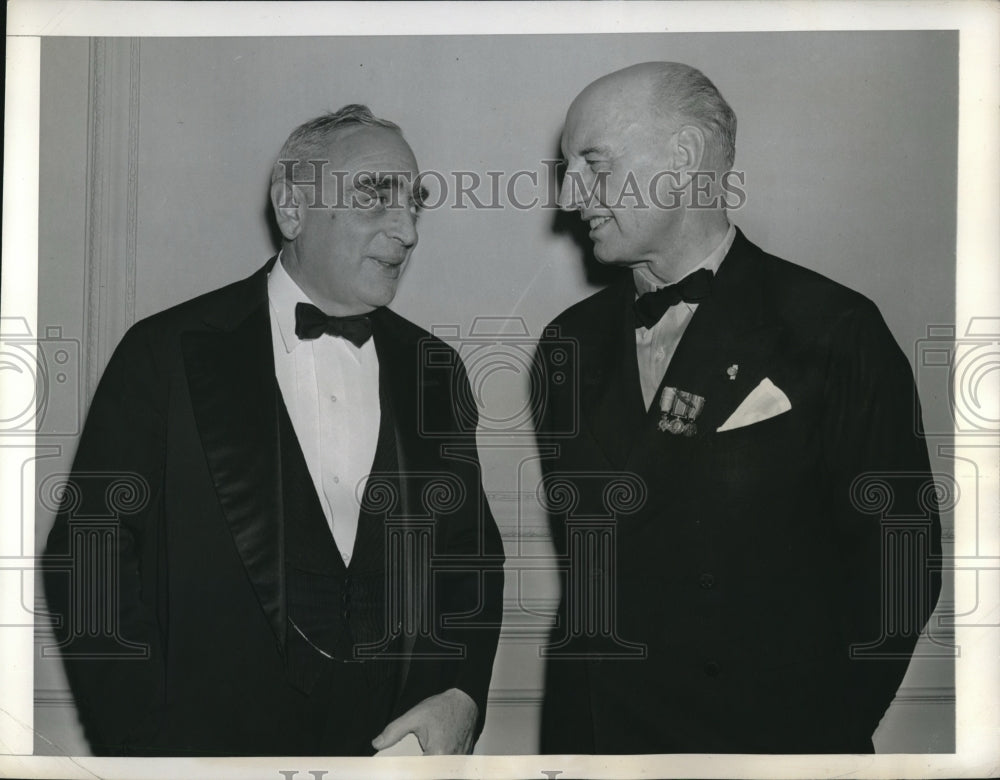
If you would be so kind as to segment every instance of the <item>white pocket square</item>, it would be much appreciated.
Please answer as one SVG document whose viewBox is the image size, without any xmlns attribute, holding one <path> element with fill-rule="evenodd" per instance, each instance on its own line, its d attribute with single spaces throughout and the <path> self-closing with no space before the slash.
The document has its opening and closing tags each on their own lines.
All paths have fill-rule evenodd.
<svg viewBox="0 0 1000 780">
<path fill-rule="evenodd" d="M 744 400 L 716 432 L 722 432 L 746 426 L 766 420 L 788 411 L 792 408 L 789 400 L 783 391 L 773 384 L 770 379 L 765 378 Z"/>
</svg>

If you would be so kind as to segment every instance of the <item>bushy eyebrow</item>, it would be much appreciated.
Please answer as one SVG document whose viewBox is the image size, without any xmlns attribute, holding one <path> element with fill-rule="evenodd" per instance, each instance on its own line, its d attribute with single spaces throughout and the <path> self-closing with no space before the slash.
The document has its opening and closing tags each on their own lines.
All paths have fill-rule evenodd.
<svg viewBox="0 0 1000 780">
<path fill-rule="evenodd" d="M 377 190 L 391 190 L 405 180 L 408 184 L 413 177 L 407 172 L 389 172 L 387 173 L 377 173 L 373 175 L 366 174 L 358 179 L 359 183 Z M 418 191 L 409 193 L 409 198 L 418 210 L 422 209 L 429 195 L 428 190 L 422 185 Z"/>
</svg>

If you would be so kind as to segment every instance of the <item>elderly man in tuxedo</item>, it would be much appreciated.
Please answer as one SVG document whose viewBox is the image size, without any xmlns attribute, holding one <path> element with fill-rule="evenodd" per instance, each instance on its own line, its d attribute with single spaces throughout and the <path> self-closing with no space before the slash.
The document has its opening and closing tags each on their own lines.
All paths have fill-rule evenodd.
<svg viewBox="0 0 1000 780">
<path fill-rule="evenodd" d="M 599 262 L 630 269 L 620 280 L 564 311 L 547 330 L 538 350 L 539 436 L 554 455 L 543 462 L 555 543 L 569 570 L 547 666 L 541 750 L 551 753 L 825 753 L 873 751 L 872 734 L 893 698 L 941 586 L 931 560 L 940 553 L 940 531 L 925 443 L 914 433 L 919 413 L 910 367 L 872 301 L 812 271 L 765 253 L 727 220 L 725 175 L 733 166 L 736 117 L 712 83 L 696 69 L 677 63 L 644 63 L 608 75 L 587 86 L 568 109 L 562 139 L 566 168 L 558 205 L 581 212 Z M 892 529 L 864 498 L 871 484 L 893 493 L 893 517 L 908 519 Z M 592 533 L 607 518 L 603 536 Z"/>
<path fill-rule="evenodd" d="M 272 174 L 271 199 L 283 241 L 280 253 L 250 277 L 139 322 L 126 334 L 108 365 L 90 408 L 63 506 L 49 538 L 49 561 L 70 561 L 71 578 L 54 566 L 46 581 L 50 606 L 60 619 L 63 654 L 82 723 L 95 753 L 137 755 L 369 755 L 414 733 L 427 753 L 468 753 L 482 727 L 500 622 L 503 552 L 481 485 L 473 428 L 457 420 L 455 394 L 468 391 L 462 364 L 455 354 L 447 376 L 422 370 L 428 346 L 439 355 L 446 346 L 388 308 L 418 238 L 417 163 L 398 126 L 353 104 L 299 126 L 286 141 Z M 131 485 L 131 499 L 119 512 L 111 557 L 112 582 L 95 580 L 94 561 L 78 554 L 81 522 L 103 512 L 114 481 Z"/>
</svg>

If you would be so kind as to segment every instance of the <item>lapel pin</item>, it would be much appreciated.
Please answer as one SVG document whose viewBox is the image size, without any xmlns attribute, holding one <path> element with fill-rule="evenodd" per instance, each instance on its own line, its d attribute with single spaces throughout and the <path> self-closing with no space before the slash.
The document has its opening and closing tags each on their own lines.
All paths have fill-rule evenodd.
<svg viewBox="0 0 1000 780">
<path fill-rule="evenodd" d="M 737 376 L 739 367 L 738 364 L 733 364 L 728 368 L 726 372 L 731 382 L 735 380 Z"/>
</svg>

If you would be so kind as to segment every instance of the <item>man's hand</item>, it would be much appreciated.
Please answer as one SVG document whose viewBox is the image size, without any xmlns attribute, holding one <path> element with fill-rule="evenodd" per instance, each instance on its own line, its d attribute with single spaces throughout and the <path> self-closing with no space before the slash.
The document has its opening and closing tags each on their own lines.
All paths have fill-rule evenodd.
<svg viewBox="0 0 1000 780">
<path fill-rule="evenodd" d="M 372 742 L 374 749 L 380 750 L 390 747 L 398 742 L 409 733 L 415 734 L 425 755 L 470 754 L 474 744 L 473 735 L 479 708 L 466 693 L 456 688 L 451 688 L 443 693 L 428 697 L 389 724 Z"/>
</svg>

